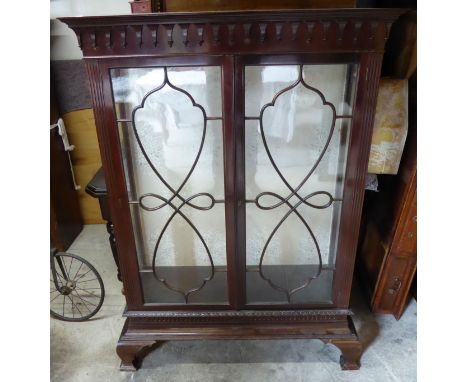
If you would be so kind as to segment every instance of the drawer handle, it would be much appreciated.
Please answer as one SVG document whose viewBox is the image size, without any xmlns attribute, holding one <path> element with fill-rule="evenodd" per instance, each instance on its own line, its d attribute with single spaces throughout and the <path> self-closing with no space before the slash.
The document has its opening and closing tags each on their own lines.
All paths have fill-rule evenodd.
<svg viewBox="0 0 468 382">
<path fill-rule="evenodd" d="M 388 289 L 388 293 L 392 295 L 399 291 L 402 285 L 402 284 L 401 280 L 397 277 L 395 277 L 393 283 L 392 287 Z"/>
<path fill-rule="evenodd" d="M 411 239 L 412 238 L 414 237 L 414 233 L 412 232 L 408 232 L 407 237 Z"/>
</svg>

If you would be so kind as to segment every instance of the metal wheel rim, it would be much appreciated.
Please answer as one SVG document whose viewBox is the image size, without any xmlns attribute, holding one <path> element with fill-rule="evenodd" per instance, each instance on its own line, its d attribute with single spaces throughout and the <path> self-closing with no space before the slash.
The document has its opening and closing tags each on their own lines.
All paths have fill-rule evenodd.
<svg viewBox="0 0 468 382">
<path fill-rule="evenodd" d="M 87 314 L 82 315 L 81 312 L 79 317 L 66 316 L 65 313 L 61 314 L 53 309 L 51 303 L 50 312 L 51 316 L 60 320 L 67 321 L 78 322 L 87 320 L 95 315 L 100 309 L 104 301 L 105 293 L 104 285 L 101 277 L 95 267 L 91 263 L 79 256 L 68 253 L 57 253 L 54 257 L 55 266 L 61 286 L 64 286 L 63 277 L 60 279 L 61 271 L 57 264 L 56 258 L 61 258 L 62 260 L 66 258 L 71 258 L 69 265 L 71 270 L 74 260 L 77 264 L 81 264 L 81 269 L 85 265 L 83 272 L 88 275 L 92 275 L 97 282 L 96 286 L 99 285 L 99 288 L 88 288 L 91 289 L 100 289 L 100 296 L 93 295 L 93 297 L 98 297 L 99 299 L 96 304 L 92 304 L 94 308 L 87 307 Z M 60 296 L 64 296 L 64 301 L 68 299 L 65 296 L 57 290 L 55 286 L 52 282 L 52 277 L 51 280 L 51 299 L 54 295 L 54 299 Z M 80 268 L 73 277 L 71 281 L 75 281 L 76 277 L 82 277 L 84 274 L 78 274 Z M 73 298 L 69 297 L 72 301 L 72 313 L 73 311 Z M 90 293 L 85 288 L 84 290 Z M 67 301 L 67 306 L 70 301 Z M 51 271 L 51 278 L 52 276 L 52 269 Z M 55 289 L 55 294 L 53 290 L 53 289 Z M 63 263 L 66 264 L 65 260 Z M 71 292 L 72 297 L 74 296 Z"/>
</svg>

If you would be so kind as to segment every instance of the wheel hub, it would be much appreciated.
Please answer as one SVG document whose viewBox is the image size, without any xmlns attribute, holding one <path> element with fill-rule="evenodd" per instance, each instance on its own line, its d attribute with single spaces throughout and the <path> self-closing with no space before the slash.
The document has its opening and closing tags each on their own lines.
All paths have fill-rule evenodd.
<svg viewBox="0 0 468 382">
<path fill-rule="evenodd" d="M 63 285 L 60 289 L 60 293 L 64 295 L 68 295 L 72 293 L 73 289 L 74 291 L 76 287 L 76 281 L 72 280 L 67 280 L 65 285 Z"/>
</svg>

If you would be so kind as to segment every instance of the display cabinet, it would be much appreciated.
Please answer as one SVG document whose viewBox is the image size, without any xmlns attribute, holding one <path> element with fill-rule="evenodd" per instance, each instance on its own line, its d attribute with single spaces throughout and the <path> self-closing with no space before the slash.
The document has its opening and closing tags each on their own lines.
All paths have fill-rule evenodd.
<svg viewBox="0 0 468 382">
<path fill-rule="evenodd" d="M 145 353 L 158 341 L 192 339 L 317 338 L 341 348 L 343 369 L 358 369 L 361 347 L 348 309 L 381 60 L 392 22 L 400 14 L 400 10 L 326 10 L 183 13 L 122 16 L 62 18 L 76 33 L 86 61 L 120 267 L 127 303 L 124 315 L 126 320 L 117 348 L 123 370 L 134 370 Z"/>
</svg>

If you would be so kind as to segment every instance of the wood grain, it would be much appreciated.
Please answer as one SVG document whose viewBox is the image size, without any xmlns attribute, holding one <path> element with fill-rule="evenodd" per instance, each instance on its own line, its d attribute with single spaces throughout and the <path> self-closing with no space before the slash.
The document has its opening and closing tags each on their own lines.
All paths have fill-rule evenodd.
<svg viewBox="0 0 468 382">
<path fill-rule="evenodd" d="M 86 193 L 85 190 L 87 184 L 98 170 L 102 166 L 97 137 L 93 109 L 84 109 L 67 113 L 63 117 L 66 127 L 70 143 L 74 145 L 75 149 L 71 153 L 72 160 L 76 183 L 82 187 L 78 192 L 79 196 L 79 203 L 83 218 L 84 224 L 103 224 L 106 222 L 102 219 L 98 201 Z"/>
</svg>

